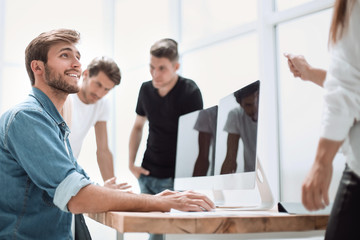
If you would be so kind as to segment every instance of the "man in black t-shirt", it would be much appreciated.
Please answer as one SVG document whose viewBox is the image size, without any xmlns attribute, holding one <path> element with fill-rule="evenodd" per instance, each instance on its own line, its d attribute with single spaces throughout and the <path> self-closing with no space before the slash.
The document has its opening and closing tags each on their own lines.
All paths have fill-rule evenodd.
<svg viewBox="0 0 360 240">
<path fill-rule="evenodd" d="M 177 140 L 178 122 L 179 116 L 203 108 L 203 104 L 201 92 L 194 81 L 181 77 L 176 73 L 179 68 L 177 42 L 171 39 L 163 39 L 156 42 L 151 48 L 150 72 L 153 79 L 142 84 L 139 94 L 136 110 L 137 115 L 135 121 L 130 137 L 129 148 L 129 168 L 138 180 L 142 193 L 156 194 L 165 189 L 173 189 L 173 182 L 175 170 L 175 164 Z M 136 155 L 141 141 L 143 131 L 143 127 L 147 120 L 149 121 L 149 132 L 146 149 L 141 166 L 135 166 Z"/>
</svg>

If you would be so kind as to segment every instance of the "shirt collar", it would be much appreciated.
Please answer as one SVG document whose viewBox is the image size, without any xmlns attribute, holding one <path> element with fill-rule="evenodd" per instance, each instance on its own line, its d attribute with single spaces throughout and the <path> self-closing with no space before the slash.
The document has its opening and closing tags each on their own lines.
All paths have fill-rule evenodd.
<svg viewBox="0 0 360 240">
<path fill-rule="evenodd" d="M 54 120 L 57 124 L 57 125 L 66 126 L 66 128 L 68 128 L 63 118 L 57 110 L 54 104 L 53 103 L 46 94 L 39 89 L 34 87 L 32 87 L 32 91 L 29 95 L 33 97 L 42 105 L 45 110 Z"/>
</svg>

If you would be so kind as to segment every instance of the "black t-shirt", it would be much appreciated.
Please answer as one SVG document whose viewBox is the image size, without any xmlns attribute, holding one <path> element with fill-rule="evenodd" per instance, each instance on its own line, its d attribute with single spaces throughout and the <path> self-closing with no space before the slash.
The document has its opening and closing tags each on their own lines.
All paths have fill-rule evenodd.
<svg viewBox="0 0 360 240">
<path fill-rule="evenodd" d="M 158 94 L 158 90 L 152 86 L 152 81 L 148 81 L 143 83 L 140 90 L 136 109 L 136 113 L 141 116 L 146 116 L 149 122 L 149 132 L 146 151 L 145 151 L 142 163 L 142 167 L 149 170 L 151 176 L 162 178 L 174 177 L 177 140 L 178 122 L 179 116 L 203 108 L 202 96 L 200 90 L 194 81 L 179 76 L 178 81 L 166 96 L 162 97 Z"/>
</svg>

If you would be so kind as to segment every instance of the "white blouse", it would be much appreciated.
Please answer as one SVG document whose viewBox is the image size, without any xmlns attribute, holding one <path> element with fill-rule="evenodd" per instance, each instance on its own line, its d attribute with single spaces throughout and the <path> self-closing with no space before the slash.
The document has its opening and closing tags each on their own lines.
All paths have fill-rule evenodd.
<svg viewBox="0 0 360 240">
<path fill-rule="evenodd" d="M 357 148 L 360 148 L 360 131 L 354 135 L 353 131 L 358 131 L 354 124 L 360 120 L 360 0 L 356 0 L 351 13 L 348 27 L 345 31 L 342 38 L 332 47 L 331 54 L 331 59 L 329 68 L 324 85 L 325 90 L 323 115 L 322 122 L 321 137 L 332 140 L 338 141 L 345 140 L 350 134 L 350 149 L 344 149 L 347 156 L 347 161 L 351 169 L 360 176 L 360 152 L 358 153 L 351 148 L 356 142 Z"/>
</svg>

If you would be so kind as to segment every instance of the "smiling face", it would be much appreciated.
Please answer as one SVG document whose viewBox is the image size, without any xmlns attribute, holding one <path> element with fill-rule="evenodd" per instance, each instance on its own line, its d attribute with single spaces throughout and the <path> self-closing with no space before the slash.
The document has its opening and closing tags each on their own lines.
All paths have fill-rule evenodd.
<svg viewBox="0 0 360 240">
<path fill-rule="evenodd" d="M 107 94 L 115 85 L 115 84 L 104 72 L 100 71 L 97 75 L 89 76 L 89 71 L 85 70 L 83 74 L 83 83 L 81 87 L 80 91 L 78 95 L 82 102 L 86 104 L 93 104 L 95 103 Z"/>
<path fill-rule="evenodd" d="M 78 82 L 80 78 L 81 74 L 80 54 L 75 45 L 70 43 L 64 42 L 60 42 L 50 47 L 48 54 L 48 60 L 46 64 L 44 64 L 45 70 L 45 81 L 48 86 L 57 91 L 61 91 L 67 93 L 77 93 L 79 90 Z"/>
</svg>

